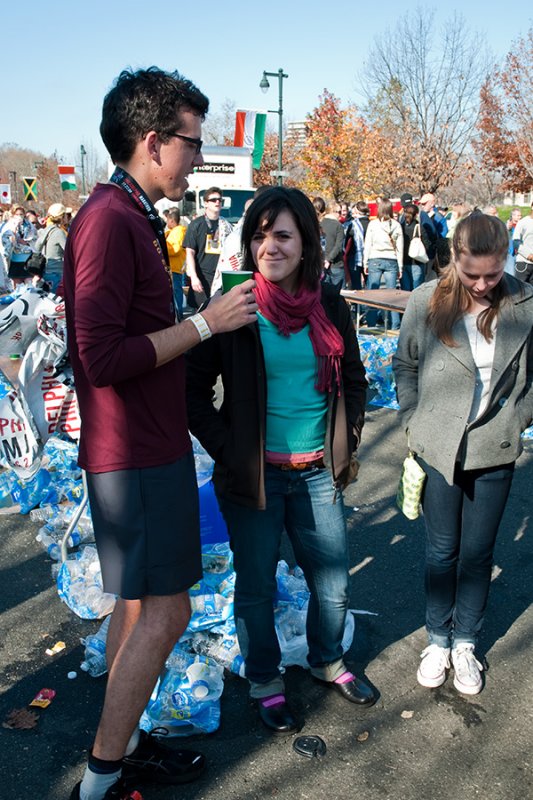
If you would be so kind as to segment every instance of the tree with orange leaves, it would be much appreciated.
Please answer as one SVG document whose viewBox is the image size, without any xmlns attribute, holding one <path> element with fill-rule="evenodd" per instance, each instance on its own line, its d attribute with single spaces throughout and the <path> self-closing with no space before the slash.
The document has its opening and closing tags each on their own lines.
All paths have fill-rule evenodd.
<svg viewBox="0 0 533 800">
<path fill-rule="evenodd" d="M 517 146 L 506 123 L 506 117 L 502 98 L 496 93 L 494 80 L 489 80 L 483 86 L 480 93 L 480 114 L 478 124 L 478 135 L 473 141 L 474 150 L 478 154 L 482 172 L 488 175 L 492 173 L 497 175 L 498 189 L 527 190 L 531 183 L 531 178 L 524 169 L 519 154 Z"/>
<path fill-rule="evenodd" d="M 318 105 L 306 119 L 306 142 L 298 157 L 305 169 L 300 187 L 310 194 L 321 193 L 340 201 L 350 198 L 360 198 L 381 192 L 393 169 L 389 144 L 379 131 L 370 128 L 358 114 L 353 104 L 342 109 L 340 100 L 325 88 Z"/>
<path fill-rule="evenodd" d="M 533 182 L 533 28 L 530 28 L 527 34 L 515 42 L 506 57 L 503 69 L 497 71 L 492 81 L 485 83 L 481 91 L 481 111 L 478 125 L 479 135 L 475 143 L 476 150 L 480 156 L 484 168 L 500 171 L 503 179 L 501 188 L 519 191 L 529 191 Z"/>
</svg>

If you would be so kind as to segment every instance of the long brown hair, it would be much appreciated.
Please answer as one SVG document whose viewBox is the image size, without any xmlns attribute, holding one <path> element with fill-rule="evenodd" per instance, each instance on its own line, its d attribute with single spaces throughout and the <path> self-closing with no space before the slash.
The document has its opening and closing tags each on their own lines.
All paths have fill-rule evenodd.
<svg viewBox="0 0 533 800">
<path fill-rule="evenodd" d="M 455 323 L 468 311 L 472 299 L 470 293 L 460 280 L 456 269 L 455 262 L 461 254 L 473 256 L 495 256 L 505 261 L 509 244 L 508 234 L 505 225 L 497 217 L 475 212 L 457 222 L 452 241 L 452 261 L 444 270 L 430 301 L 427 319 L 427 323 L 440 341 L 449 346 L 457 346 L 452 334 Z M 508 293 L 503 276 L 491 292 L 491 305 L 477 316 L 477 328 L 489 343 L 492 339 L 492 327 L 500 312 L 501 305 L 506 301 Z"/>
</svg>

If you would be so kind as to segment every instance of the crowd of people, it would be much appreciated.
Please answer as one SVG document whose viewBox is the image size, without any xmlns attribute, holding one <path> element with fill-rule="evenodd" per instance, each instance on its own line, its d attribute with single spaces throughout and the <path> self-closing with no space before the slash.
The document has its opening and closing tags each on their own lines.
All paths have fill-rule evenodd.
<svg viewBox="0 0 533 800">
<path fill-rule="evenodd" d="M 58 201 L 49 207 L 46 216 L 41 219 L 33 209 L 26 210 L 23 205 L 15 204 L 8 210 L 3 213 L 0 228 L 0 294 L 5 295 L 28 284 L 56 292 L 62 277 L 65 246 L 68 230 L 72 220 L 73 211 Z"/>
<path fill-rule="evenodd" d="M 449 262 L 451 255 L 451 243 L 456 226 L 460 220 L 472 213 L 478 213 L 482 210 L 464 201 L 456 201 L 447 206 L 437 205 L 435 194 L 427 192 L 416 200 L 411 193 L 404 193 L 396 202 L 383 197 L 376 200 L 376 215 L 371 220 L 369 202 L 361 201 L 351 203 L 331 203 L 329 218 L 338 220 L 343 229 L 342 252 L 344 265 L 343 288 L 359 289 L 376 287 L 376 280 L 369 277 L 369 267 L 379 268 L 378 260 L 386 260 L 381 266 L 383 281 L 377 285 L 394 286 L 410 291 L 429 279 L 434 279 Z M 522 262 L 518 271 L 527 281 L 530 270 L 524 268 L 532 249 L 532 243 L 528 235 L 530 224 L 526 222 L 517 227 L 522 219 L 521 208 L 513 207 L 506 225 L 508 232 L 508 260 L 505 272 L 515 275 L 516 261 Z M 422 259 L 413 257 L 410 248 L 413 238 L 420 238 L 426 252 Z M 498 208 L 491 203 L 483 208 L 483 214 L 498 216 Z M 314 207 L 326 207 L 323 198 L 313 198 Z M 369 225 L 373 236 L 367 238 Z M 339 236 L 337 227 L 333 235 Z"/>
<path fill-rule="evenodd" d="M 223 191 L 215 185 L 204 193 L 205 212 L 185 226 L 176 206 L 162 217 L 155 204 L 164 198 L 178 204 L 187 187 L 186 176 L 203 164 L 201 129 L 210 101 L 189 79 L 154 68 L 121 72 L 104 100 L 100 132 L 116 168 L 108 183 L 97 186 L 69 225 L 67 208 L 54 203 L 43 227 L 18 205 L 8 214 L 1 231 L 4 289 L 9 291 L 14 253 L 45 256 L 43 280 L 64 296 L 71 359 L 82 423 L 78 462 L 86 472 L 95 535 L 105 591 L 118 595 L 107 638 L 108 679 L 101 717 L 83 778 L 72 790 L 71 800 L 131 800 L 135 784 L 148 780 L 171 784 L 192 780 L 202 773 L 206 759 L 196 751 L 169 748 L 137 725 L 169 653 L 191 617 L 188 590 L 201 576 L 198 498 L 189 428 L 215 460 L 213 481 L 234 554 L 236 627 L 252 698 L 262 723 L 276 733 L 291 733 L 299 728 L 285 693 L 273 616 L 276 567 L 283 530 L 288 534 L 310 590 L 307 633 L 312 676 L 356 706 L 373 706 L 378 691 L 347 665 L 341 645 L 349 599 L 349 569 L 343 490 L 356 477 L 367 386 L 351 315 L 340 288 L 402 287 L 412 292 L 401 326 L 394 364 L 402 421 L 410 448 L 426 473 L 423 507 L 427 534 L 426 585 L 428 643 L 416 675 L 422 687 L 440 686 L 453 665 L 455 687 L 465 695 L 477 694 L 484 684 L 475 649 L 485 613 L 495 539 L 521 448 L 521 433 L 533 420 L 533 216 L 505 225 L 495 216 L 459 203 L 440 209 L 431 193 L 402 196 L 399 209 L 389 198 L 379 198 L 374 219 L 366 202 L 331 204 L 285 187 L 260 187 L 234 231 L 221 214 Z M 253 276 L 226 292 L 218 292 L 221 267 L 249 271 Z M 220 377 L 224 392 L 222 405 L 215 404 L 213 389 Z M 516 275 L 510 274 L 509 257 L 516 257 Z M 184 315 L 184 283 L 190 314 Z"/>
<path fill-rule="evenodd" d="M 437 206 L 434 194 L 428 193 L 415 201 L 412 194 L 404 193 L 398 201 L 379 197 L 375 202 L 376 213 L 372 218 L 368 201 L 350 203 L 326 202 L 320 195 L 311 199 L 319 221 L 323 257 L 321 280 L 340 289 L 356 289 L 399 288 L 410 292 L 426 281 L 436 278 L 449 262 L 451 242 L 456 225 L 464 217 L 480 210 L 464 202 L 455 202 L 448 207 Z M 177 205 L 159 212 L 164 222 L 177 315 L 182 319 L 185 302 L 189 311 L 201 307 L 221 286 L 220 271 L 242 267 L 241 234 L 244 216 L 233 226 L 222 216 L 223 190 L 215 185 L 203 194 L 204 209 L 191 219 L 183 218 Z M 66 237 L 74 215 L 72 209 L 56 201 L 42 218 L 33 210 L 16 203 L 3 213 L 0 228 L 0 294 L 6 294 L 18 286 L 29 283 L 56 291 L 61 281 Z M 533 250 L 533 214 L 522 219 L 521 208 L 513 207 L 507 223 L 509 241 L 506 271 L 530 283 L 533 277 L 533 262 L 528 258 Z M 380 324 L 380 312 L 369 310 L 366 316 L 367 324 L 372 327 Z M 491 204 L 484 207 L 483 214 L 498 216 L 498 208 Z M 400 315 L 393 312 L 391 328 L 396 331 L 400 326 Z M 411 245 L 413 239 L 421 241 L 414 256 Z M 42 254 L 42 260 L 29 257 Z"/>
</svg>

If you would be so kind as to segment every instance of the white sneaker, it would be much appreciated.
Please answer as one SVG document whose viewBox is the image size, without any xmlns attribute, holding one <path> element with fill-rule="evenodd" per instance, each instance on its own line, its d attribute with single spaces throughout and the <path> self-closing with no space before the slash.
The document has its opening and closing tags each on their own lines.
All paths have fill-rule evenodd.
<svg viewBox="0 0 533 800">
<path fill-rule="evenodd" d="M 461 643 L 453 647 L 451 655 L 454 669 L 454 685 L 457 690 L 463 694 L 472 695 L 478 694 L 481 690 L 482 684 L 481 672 L 483 668 L 482 664 L 475 658 L 474 651 L 474 644 L 468 643 Z"/>
<path fill-rule="evenodd" d="M 443 684 L 446 679 L 446 671 L 450 666 L 450 647 L 442 647 L 436 644 L 430 644 L 421 654 L 421 662 L 417 672 L 417 681 L 423 686 L 429 688 L 435 688 Z"/>
</svg>

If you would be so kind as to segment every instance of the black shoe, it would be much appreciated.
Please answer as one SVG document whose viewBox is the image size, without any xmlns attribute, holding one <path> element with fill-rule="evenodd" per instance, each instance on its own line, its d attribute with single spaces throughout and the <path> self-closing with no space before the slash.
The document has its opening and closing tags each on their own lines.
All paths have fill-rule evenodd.
<svg viewBox="0 0 533 800">
<path fill-rule="evenodd" d="M 143 800 L 142 795 L 135 789 L 127 788 L 132 785 L 121 778 L 109 788 L 104 796 L 104 800 Z M 80 796 L 80 791 L 81 781 L 74 787 L 69 800 L 79 800 Z"/>
<path fill-rule="evenodd" d="M 288 734 L 298 731 L 299 729 L 287 703 L 283 702 L 269 707 L 264 706 L 259 699 L 257 705 L 260 718 L 264 725 L 271 730 L 277 733 Z"/>
<path fill-rule="evenodd" d="M 199 752 L 173 748 L 159 742 L 157 738 L 158 734 L 168 735 L 167 728 L 156 728 L 149 734 L 141 730 L 139 744 L 133 753 L 123 758 L 123 775 L 127 780 L 146 781 L 152 781 L 165 784 L 176 784 L 185 783 L 196 779 L 203 771 L 205 767 L 205 757 Z"/>
<path fill-rule="evenodd" d="M 361 680 L 354 676 L 353 680 L 344 683 L 328 682 L 321 681 L 341 694 L 344 698 L 353 703 L 363 707 L 369 707 L 375 704 L 377 697 L 373 690 Z"/>
</svg>

